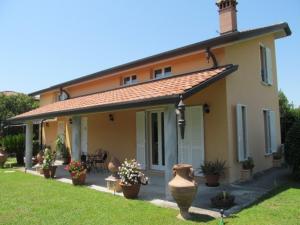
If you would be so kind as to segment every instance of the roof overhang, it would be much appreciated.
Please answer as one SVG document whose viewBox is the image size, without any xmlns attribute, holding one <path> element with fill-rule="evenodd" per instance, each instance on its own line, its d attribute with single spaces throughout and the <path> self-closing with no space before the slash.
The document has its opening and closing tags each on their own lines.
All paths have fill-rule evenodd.
<svg viewBox="0 0 300 225">
<path fill-rule="evenodd" d="M 52 118 L 62 116 L 70 116 L 91 113 L 117 110 L 134 108 L 170 104 L 177 104 L 179 101 L 181 96 L 185 99 L 202 90 L 219 80 L 224 78 L 238 69 L 238 65 L 227 65 L 225 66 L 203 70 L 191 73 L 183 74 L 158 80 L 150 81 L 138 84 L 86 96 L 71 99 L 44 106 L 44 108 L 52 110 L 43 110 L 43 107 L 31 111 L 9 119 L 9 121 L 27 121 L 31 120 Z M 120 91 L 122 96 L 125 90 L 125 96 L 132 93 L 136 93 L 139 89 L 141 94 L 145 90 L 150 91 L 157 88 L 161 89 L 163 93 L 154 97 L 147 97 L 147 94 L 141 99 L 134 95 L 132 95 L 134 100 L 122 101 L 115 103 L 115 99 L 112 99 L 112 103 L 106 101 L 103 105 L 103 98 L 107 98 L 107 94 L 109 94 L 109 98 L 112 96 L 119 96 Z M 89 106 L 79 107 L 78 106 L 72 108 L 74 101 L 84 102 L 91 101 L 92 97 L 98 98 L 99 102 Z M 65 104 L 68 106 L 65 110 L 61 104 Z M 168 87 L 175 87 L 174 90 L 169 90 Z M 120 97 L 121 101 L 123 96 Z M 183 84 L 181 86 L 177 84 Z"/>
<path fill-rule="evenodd" d="M 175 57 L 182 55 L 189 54 L 194 52 L 203 50 L 209 48 L 215 48 L 218 46 L 222 46 L 227 44 L 241 41 L 253 38 L 258 36 L 270 34 L 274 34 L 274 38 L 280 38 L 291 35 L 291 31 L 287 23 L 282 23 L 274 25 L 251 30 L 243 31 L 239 32 L 239 31 L 219 36 L 214 38 L 199 42 L 179 48 L 137 60 L 95 73 L 65 82 L 43 89 L 31 93 L 28 95 L 33 96 L 55 90 L 59 90 L 70 86 L 76 84 L 88 81 L 112 74 L 118 73 L 124 71 L 138 67 L 147 64 Z"/>
</svg>

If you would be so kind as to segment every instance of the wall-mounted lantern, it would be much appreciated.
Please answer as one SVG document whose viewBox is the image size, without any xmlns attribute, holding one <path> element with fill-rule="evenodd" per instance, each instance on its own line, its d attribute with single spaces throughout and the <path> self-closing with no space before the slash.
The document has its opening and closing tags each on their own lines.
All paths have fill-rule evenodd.
<svg viewBox="0 0 300 225">
<path fill-rule="evenodd" d="M 209 105 L 205 103 L 203 106 L 203 111 L 208 114 L 209 112 L 210 114 L 210 106 Z"/>
<path fill-rule="evenodd" d="M 72 124 L 73 122 L 71 118 L 69 120 L 69 124 Z"/>
<path fill-rule="evenodd" d="M 113 114 L 109 114 L 109 120 L 113 122 L 114 121 L 114 117 Z"/>
<path fill-rule="evenodd" d="M 180 96 L 180 101 L 178 105 L 176 110 L 176 114 L 177 114 L 179 118 L 178 119 L 178 124 L 180 131 L 181 138 L 184 139 L 185 129 L 185 104 L 183 103 L 182 96 Z"/>
</svg>

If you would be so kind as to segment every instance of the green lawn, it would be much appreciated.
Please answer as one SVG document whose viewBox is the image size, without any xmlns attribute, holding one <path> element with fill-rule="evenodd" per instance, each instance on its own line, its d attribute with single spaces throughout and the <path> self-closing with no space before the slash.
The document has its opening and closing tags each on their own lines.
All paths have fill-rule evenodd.
<svg viewBox="0 0 300 225">
<path fill-rule="evenodd" d="M 218 221 L 208 217 L 202 216 L 197 217 L 195 221 L 185 222 L 176 219 L 177 211 L 172 209 L 168 209 L 157 207 L 145 201 L 133 200 L 127 200 L 121 197 L 99 192 L 82 187 L 77 187 L 52 180 L 47 180 L 43 178 L 20 172 L 9 172 L 9 169 L 0 169 L 0 224 L 18 224 L 22 225 L 31 224 L 69 224 L 73 225 L 80 224 L 93 224 L 132 225 L 136 224 L 140 225 L 147 224 L 155 225 L 161 224 L 165 225 L 188 224 L 213 224 L 217 225 Z M 282 187 L 278 189 L 256 204 L 226 220 L 226 224 L 246 224 L 269 225 L 274 224 L 295 225 L 300 224 L 300 185 L 292 184 L 290 186 Z"/>
</svg>

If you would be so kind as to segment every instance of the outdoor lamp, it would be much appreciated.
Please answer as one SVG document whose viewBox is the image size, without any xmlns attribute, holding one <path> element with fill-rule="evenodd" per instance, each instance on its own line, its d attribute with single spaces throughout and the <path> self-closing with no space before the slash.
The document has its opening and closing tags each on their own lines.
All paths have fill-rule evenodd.
<svg viewBox="0 0 300 225">
<path fill-rule="evenodd" d="M 180 101 L 178 105 L 176 110 L 176 114 L 177 114 L 179 118 L 178 121 L 178 125 L 180 130 L 181 138 L 184 139 L 185 125 L 185 104 L 183 103 L 182 96 L 180 96 Z"/>
</svg>

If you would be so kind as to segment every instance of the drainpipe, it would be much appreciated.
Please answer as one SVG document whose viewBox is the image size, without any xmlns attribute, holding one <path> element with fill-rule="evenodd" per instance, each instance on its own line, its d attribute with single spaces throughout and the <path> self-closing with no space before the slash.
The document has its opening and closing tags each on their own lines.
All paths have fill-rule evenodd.
<svg viewBox="0 0 300 225">
<path fill-rule="evenodd" d="M 206 48 L 206 58 L 208 62 L 208 64 L 211 57 L 213 61 L 213 67 L 211 68 L 215 68 L 218 67 L 218 63 L 216 58 L 215 56 L 210 49 L 210 47 Z"/>
</svg>

